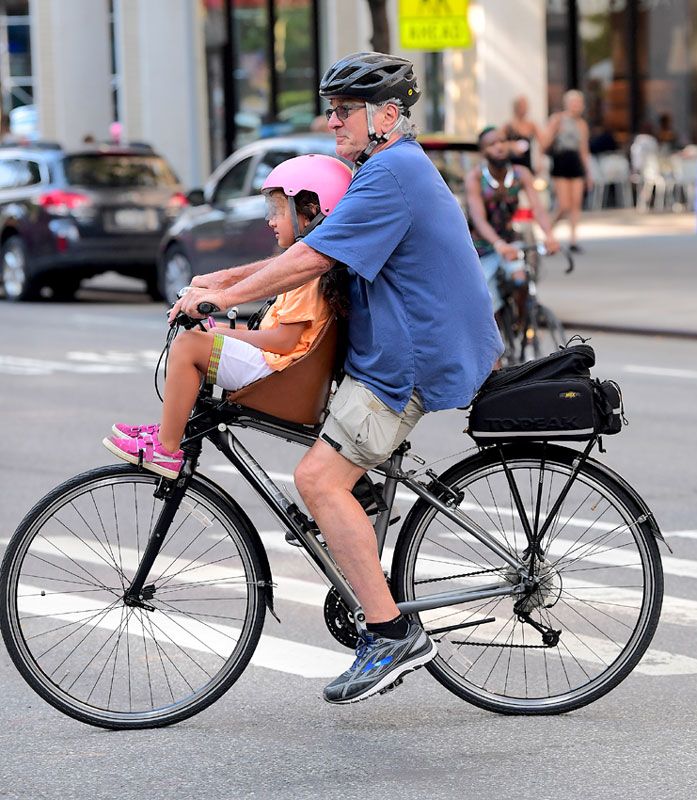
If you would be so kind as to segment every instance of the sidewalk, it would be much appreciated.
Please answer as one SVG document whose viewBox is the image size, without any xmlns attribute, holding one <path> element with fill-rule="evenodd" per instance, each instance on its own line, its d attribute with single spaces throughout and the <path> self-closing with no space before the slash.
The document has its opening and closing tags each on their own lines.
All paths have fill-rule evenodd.
<svg viewBox="0 0 697 800">
<path fill-rule="evenodd" d="M 551 308 L 568 328 L 677 336 L 697 339 L 697 237 L 694 214 L 676 213 L 639 214 L 632 209 L 587 213 L 583 216 L 578 239 L 585 252 L 575 257 L 575 271 L 568 275 L 563 273 L 564 263 L 561 258 L 546 258 L 542 278 L 538 287 L 540 301 Z M 559 240 L 566 243 L 568 227 L 561 221 L 556 230 Z"/>
</svg>

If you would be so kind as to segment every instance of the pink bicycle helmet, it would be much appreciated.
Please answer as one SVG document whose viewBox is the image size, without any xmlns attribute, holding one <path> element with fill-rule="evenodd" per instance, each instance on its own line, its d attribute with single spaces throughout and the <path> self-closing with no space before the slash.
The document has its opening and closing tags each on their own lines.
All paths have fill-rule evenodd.
<svg viewBox="0 0 697 800">
<path fill-rule="evenodd" d="M 303 190 L 313 192 L 319 197 L 320 211 L 323 216 L 328 216 L 346 192 L 352 177 L 352 172 L 344 163 L 335 158 L 319 154 L 309 154 L 288 159 L 273 169 L 267 177 L 262 187 L 262 192 L 282 190 L 286 196 L 293 197 Z"/>
</svg>

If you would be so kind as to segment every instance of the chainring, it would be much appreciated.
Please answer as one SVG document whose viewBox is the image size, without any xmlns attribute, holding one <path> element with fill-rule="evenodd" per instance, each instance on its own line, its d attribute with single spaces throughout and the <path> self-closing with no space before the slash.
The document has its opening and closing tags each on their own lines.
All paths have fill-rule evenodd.
<svg viewBox="0 0 697 800">
<path fill-rule="evenodd" d="M 324 619 L 330 633 L 339 643 L 354 651 L 358 641 L 358 636 L 353 615 L 346 606 L 335 588 L 331 588 L 328 593 L 324 603 Z"/>
</svg>

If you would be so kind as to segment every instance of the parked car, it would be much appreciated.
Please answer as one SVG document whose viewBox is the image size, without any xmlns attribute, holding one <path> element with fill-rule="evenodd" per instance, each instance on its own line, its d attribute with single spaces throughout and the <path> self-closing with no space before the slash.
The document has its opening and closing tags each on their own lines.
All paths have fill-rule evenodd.
<svg viewBox="0 0 697 800">
<path fill-rule="evenodd" d="M 169 304 L 174 302 L 180 288 L 189 284 L 193 276 L 266 258 L 277 252 L 276 240 L 265 219 L 265 201 L 260 191 L 265 179 L 274 167 L 289 158 L 308 153 L 318 153 L 335 156 L 335 139 L 333 135 L 317 134 L 298 134 L 289 136 L 263 139 L 239 149 L 225 160 L 214 172 L 203 189 L 194 190 L 188 194 L 190 204 L 174 222 L 163 238 L 158 262 L 159 278 L 158 288 Z"/>
<path fill-rule="evenodd" d="M 110 270 L 145 280 L 150 295 L 158 297 L 156 264 L 159 244 L 164 232 L 187 203 L 177 176 L 163 157 L 144 147 L 101 146 L 68 153 L 57 146 L 0 147 L 0 283 L 8 300 L 18 301 L 36 298 L 47 285 L 55 298 L 70 299 L 83 279 Z"/>
</svg>

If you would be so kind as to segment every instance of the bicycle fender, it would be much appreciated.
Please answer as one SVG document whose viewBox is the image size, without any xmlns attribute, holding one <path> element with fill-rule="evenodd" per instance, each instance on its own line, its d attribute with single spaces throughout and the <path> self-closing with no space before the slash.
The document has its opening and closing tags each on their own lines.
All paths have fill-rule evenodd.
<svg viewBox="0 0 697 800">
<path fill-rule="evenodd" d="M 216 494 L 238 514 L 247 523 L 253 546 L 259 559 L 263 571 L 264 583 L 264 597 L 267 608 L 275 619 L 280 623 L 281 621 L 274 609 L 273 582 L 271 569 L 267 554 L 257 530 L 244 510 L 225 490 L 212 480 L 200 472 L 196 472 L 196 478 L 209 489 Z"/>
<path fill-rule="evenodd" d="M 652 512 L 642 497 L 625 479 L 613 470 L 597 460 L 589 458 L 588 461 L 597 469 L 605 474 L 619 484 L 631 497 L 645 516 L 650 529 L 655 538 L 664 544 L 668 548 L 669 552 L 673 553 L 672 549 L 664 537 Z"/>
<path fill-rule="evenodd" d="M 668 549 L 672 553 L 670 546 L 666 541 L 660 529 L 653 513 L 648 506 L 646 502 L 632 486 L 620 475 L 605 464 L 594 458 L 588 457 L 587 463 L 619 485 L 629 496 L 646 518 L 646 522 L 653 536 L 659 541 L 664 543 Z M 513 451 L 524 453 L 529 452 L 529 445 L 514 443 L 504 447 L 506 453 Z M 557 445 L 546 444 L 546 452 L 563 451 L 578 456 L 578 451 Z"/>
</svg>

